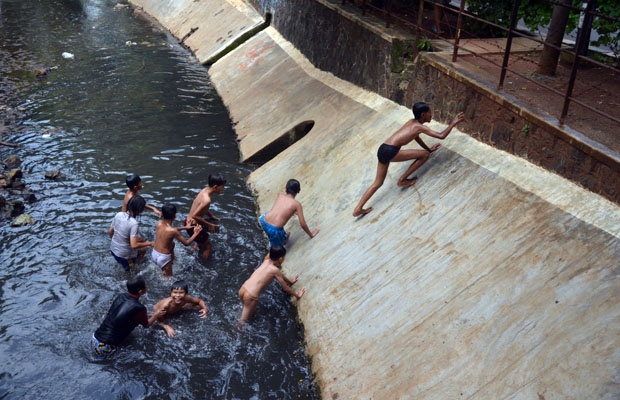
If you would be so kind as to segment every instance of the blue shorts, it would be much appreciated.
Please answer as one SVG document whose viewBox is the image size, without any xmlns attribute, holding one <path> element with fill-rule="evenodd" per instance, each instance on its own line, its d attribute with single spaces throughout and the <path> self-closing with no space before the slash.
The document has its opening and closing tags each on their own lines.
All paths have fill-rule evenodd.
<svg viewBox="0 0 620 400">
<path fill-rule="evenodd" d="M 128 271 L 136 265 L 137 259 L 137 258 L 126 259 L 119 257 L 116 255 L 111 251 L 110 252 L 117 262 L 127 271 Z"/>
<path fill-rule="evenodd" d="M 95 356 L 100 359 L 105 359 L 111 356 L 115 353 L 118 348 L 117 346 L 106 344 L 102 342 L 95 338 L 94 333 L 91 338 L 91 347 L 93 351 Z"/>
<path fill-rule="evenodd" d="M 270 243 L 271 247 L 278 245 L 280 246 L 284 246 L 288 238 L 286 233 L 284 229 L 279 227 L 274 226 L 266 222 L 264 218 L 265 214 L 260 216 L 260 222 L 263 229 L 267 235 Z"/>
</svg>

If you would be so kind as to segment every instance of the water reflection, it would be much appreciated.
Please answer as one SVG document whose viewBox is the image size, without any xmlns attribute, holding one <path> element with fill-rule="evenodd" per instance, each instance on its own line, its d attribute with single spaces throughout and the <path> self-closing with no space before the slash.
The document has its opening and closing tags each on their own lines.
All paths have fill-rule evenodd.
<svg viewBox="0 0 620 400">
<path fill-rule="evenodd" d="M 13 110 L 19 109 L 25 120 L 2 137 L 21 146 L 17 150 L 0 146 L 0 160 L 14 153 L 20 156 L 27 186 L 35 191 L 38 201 L 26 207 L 37 223 L 21 228 L 10 228 L 7 220 L 0 221 L 0 352 L 4 361 L 0 371 L 0 398 L 241 398 L 318 398 L 303 350 L 303 339 L 287 296 L 275 284 L 263 294 L 254 320 L 241 335 L 234 326 L 242 308 L 236 292 L 264 256 L 267 244 L 257 223 L 254 200 L 244 182 L 251 169 L 238 163 L 239 155 L 228 114 L 208 80 L 206 70 L 164 33 L 134 15 L 131 9 L 114 9 L 115 2 L 100 0 L 68 1 L 0 1 L 0 61 L 4 67 L 0 94 Z M 164 278 L 151 261 L 139 266 L 150 287 L 142 301 L 149 309 L 156 301 L 169 295 L 169 286 L 174 279 L 183 278 L 190 284 L 190 294 L 203 298 L 211 310 L 206 321 L 189 312 L 172 318 L 178 336 L 168 339 L 162 329 L 136 329 L 125 349 L 113 361 L 93 362 L 87 343 L 106 312 L 114 295 L 124 290 L 125 272 L 111 258 L 106 230 L 122 203 L 127 173 L 139 173 L 145 186 L 141 194 L 153 205 L 175 202 L 179 210 L 179 224 L 210 173 L 222 173 L 229 180 L 223 194 L 215 196 L 212 210 L 222 221 L 221 232 L 212 237 L 214 251 L 211 260 L 201 261 L 185 246 L 177 246 L 173 278 Z M 141 231 L 152 240 L 157 217 L 146 211 L 140 220 Z M 47 181 L 43 175 L 49 169 L 60 169 L 68 178 L 63 181 Z M 43 79 L 35 78 L 35 68 L 59 66 Z M 75 54 L 73 61 L 62 58 L 64 50 Z"/>
</svg>

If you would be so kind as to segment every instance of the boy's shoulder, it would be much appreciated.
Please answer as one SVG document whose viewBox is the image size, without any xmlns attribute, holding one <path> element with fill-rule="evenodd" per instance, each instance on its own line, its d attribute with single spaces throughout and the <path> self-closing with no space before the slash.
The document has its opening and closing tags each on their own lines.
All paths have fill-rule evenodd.
<svg viewBox="0 0 620 400">
<path fill-rule="evenodd" d="M 160 300 L 156 303 L 155 307 L 167 307 L 170 302 L 172 299 L 172 297 L 166 297 Z"/>
</svg>

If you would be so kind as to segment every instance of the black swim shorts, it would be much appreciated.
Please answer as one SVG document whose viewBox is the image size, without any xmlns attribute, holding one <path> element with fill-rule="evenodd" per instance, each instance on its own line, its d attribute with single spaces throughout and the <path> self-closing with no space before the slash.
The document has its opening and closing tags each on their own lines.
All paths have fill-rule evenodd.
<svg viewBox="0 0 620 400">
<path fill-rule="evenodd" d="M 400 149 L 400 148 L 396 146 L 390 145 L 384 143 L 380 146 L 378 150 L 377 155 L 379 162 L 383 164 L 388 164 L 396 156 Z"/>
</svg>

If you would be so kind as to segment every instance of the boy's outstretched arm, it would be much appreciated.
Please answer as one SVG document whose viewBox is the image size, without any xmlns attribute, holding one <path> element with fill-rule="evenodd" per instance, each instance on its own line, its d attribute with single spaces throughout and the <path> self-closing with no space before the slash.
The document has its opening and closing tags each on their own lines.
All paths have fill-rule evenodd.
<svg viewBox="0 0 620 400">
<path fill-rule="evenodd" d="M 290 286 L 294 285 L 298 280 L 299 276 L 299 274 L 295 275 L 295 276 L 292 280 L 287 277 L 283 274 L 282 273 L 284 281 Z"/>
<path fill-rule="evenodd" d="M 282 287 L 283 290 L 290 295 L 295 297 L 299 299 L 303 296 L 305 292 L 305 288 L 300 289 L 302 290 L 297 291 L 293 290 L 287 283 L 283 273 L 280 272 L 280 273 L 275 276 L 278 281 Z"/>
<path fill-rule="evenodd" d="M 151 325 L 156 321 L 165 331 L 168 337 L 174 337 L 175 333 L 174 329 L 169 325 L 164 322 L 164 318 L 166 314 L 166 308 L 168 304 L 171 300 L 171 298 L 167 298 L 159 301 L 153 308 L 153 314 L 149 321 Z M 151 323 L 151 318 L 154 320 Z"/>
<path fill-rule="evenodd" d="M 219 225 L 206 221 L 205 219 L 199 216 L 194 215 L 190 217 L 192 218 L 201 225 L 207 227 L 210 233 L 215 233 Z"/>
<path fill-rule="evenodd" d="M 155 207 L 148 204 L 146 204 L 145 207 L 150 209 L 152 211 L 160 218 L 162 217 L 162 214 L 160 210 Z"/>
<path fill-rule="evenodd" d="M 153 325 L 156 321 L 160 321 L 161 320 L 165 317 L 166 313 L 166 312 L 165 308 L 157 308 L 157 304 L 154 308 L 153 313 L 148 319 L 148 321 L 149 327 Z"/>
<path fill-rule="evenodd" d="M 183 245 L 188 246 L 193 242 L 202 230 L 202 225 L 198 225 L 191 228 L 195 229 L 194 230 L 193 235 L 188 239 L 187 239 L 182 235 L 180 234 L 179 230 L 176 230 L 175 234 L 175 238 L 183 244 Z"/>
<path fill-rule="evenodd" d="M 138 249 L 147 247 L 152 246 L 154 246 L 154 242 L 150 241 L 141 241 L 136 237 L 134 236 L 130 238 L 130 247 L 133 249 Z"/>
<path fill-rule="evenodd" d="M 319 232 L 321 228 L 317 228 L 313 231 L 310 230 L 305 220 L 305 218 L 303 212 L 303 208 L 300 202 L 297 203 L 296 211 L 300 224 L 302 228 L 308 235 L 311 238 L 315 237 Z"/>
<path fill-rule="evenodd" d="M 202 299 L 195 298 L 191 296 L 186 296 L 187 301 L 191 303 L 200 307 L 201 309 L 199 312 L 199 316 L 202 318 L 206 318 L 208 311 L 208 309 L 206 305 Z"/>
<path fill-rule="evenodd" d="M 424 149 L 429 152 L 429 153 L 433 151 L 433 149 L 429 148 L 425 143 L 420 137 L 421 136 L 417 136 L 414 140 Z"/>
<path fill-rule="evenodd" d="M 442 140 L 446 138 L 451 131 L 456 125 L 464 120 L 464 113 L 460 111 L 450 123 L 443 131 L 439 133 L 425 126 L 421 132 L 428 135 Z"/>
</svg>

